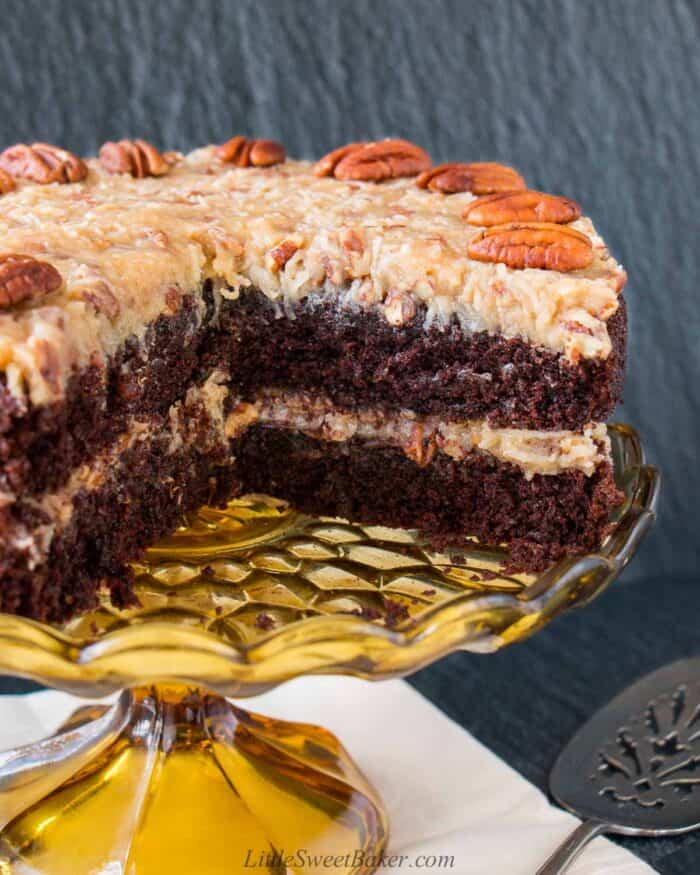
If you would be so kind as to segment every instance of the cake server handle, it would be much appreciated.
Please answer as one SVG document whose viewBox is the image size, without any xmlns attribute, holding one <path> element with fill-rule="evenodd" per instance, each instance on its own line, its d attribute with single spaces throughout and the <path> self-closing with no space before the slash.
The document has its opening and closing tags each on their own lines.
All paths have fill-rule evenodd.
<svg viewBox="0 0 700 875">
<path fill-rule="evenodd" d="M 583 822 L 568 836 L 543 865 L 537 871 L 536 875 L 561 875 L 569 866 L 591 840 L 598 836 L 610 831 L 610 825 L 600 821 L 590 820 Z"/>
</svg>

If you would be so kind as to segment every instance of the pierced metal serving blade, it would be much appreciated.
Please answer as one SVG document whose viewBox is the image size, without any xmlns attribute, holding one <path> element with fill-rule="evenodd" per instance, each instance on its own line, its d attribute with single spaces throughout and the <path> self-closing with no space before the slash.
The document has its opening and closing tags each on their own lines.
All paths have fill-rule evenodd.
<svg viewBox="0 0 700 875">
<path fill-rule="evenodd" d="M 575 735 L 560 755 L 550 775 L 550 791 L 559 803 L 584 821 L 539 870 L 537 875 L 556 875 L 563 872 L 591 839 L 600 834 L 611 833 L 638 836 L 657 836 L 679 834 L 700 828 L 700 658 L 691 658 L 668 665 L 640 679 L 595 714 Z"/>
</svg>

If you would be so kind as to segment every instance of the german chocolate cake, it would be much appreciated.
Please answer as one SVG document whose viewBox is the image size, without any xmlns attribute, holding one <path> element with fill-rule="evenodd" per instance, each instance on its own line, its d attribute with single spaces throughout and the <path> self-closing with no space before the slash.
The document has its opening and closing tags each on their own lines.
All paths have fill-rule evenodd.
<svg viewBox="0 0 700 875">
<path fill-rule="evenodd" d="M 564 556 L 597 549 L 606 533 L 611 509 L 621 501 L 613 477 L 605 420 L 620 396 L 625 354 L 624 272 L 574 200 L 530 190 L 512 167 L 488 163 L 432 165 L 425 151 L 401 139 L 349 144 L 315 163 L 287 160 L 279 143 L 236 137 L 223 145 L 164 155 L 141 140 L 104 144 L 97 159 L 87 161 L 48 144 L 15 145 L 0 153 L 0 610 L 58 622 L 93 604 L 99 587 L 108 587 L 117 605 L 130 599 L 129 561 L 178 525 L 186 511 L 248 492 L 273 494 L 307 512 L 420 530 L 432 543 L 456 545 L 473 536 L 488 544 L 507 544 L 514 565 L 536 571 Z"/>
</svg>

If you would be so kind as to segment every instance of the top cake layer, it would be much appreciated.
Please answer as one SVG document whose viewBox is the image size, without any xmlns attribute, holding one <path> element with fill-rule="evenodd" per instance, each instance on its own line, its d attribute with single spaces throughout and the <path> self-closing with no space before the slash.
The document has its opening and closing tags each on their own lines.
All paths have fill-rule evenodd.
<svg viewBox="0 0 700 875">
<path fill-rule="evenodd" d="M 612 349 L 607 323 L 619 306 L 618 295 L 626 278 L 588 218 L 582 217 L 567 226 L 587 236 L 593 247 L 591 264 L 580 270 L 513 269 L 502 263 L 487 263 L 470 258 L 466 249 L 483 229 L 464 220 L 463 213 L 476 196 L 467 192 L 447 195 L 417 187 L 414 177 L 378 183 L 316 176 L 309 162 L 290 161 L 267 168 L 237 167 L 222 161 L 211 146 L 176 158 L 166 175 L 149 179 L 109 173 L 95 160 L 89 160 L 85 180 L 64 185 L 17 180 L 16 189 L 0 197 L 0 252 L 31 255 L 56 267 L 62 284 L 49 294 L 22 302 L 0 312 L 0 365 L 12 394 L 37 406 L 62 398 L 69 376 L 82 366 L 105 363 L 129 338 L 143 338 L 148 324 L 161 315 L 178 311 L 182 298 L 209 279 L 222 297 L 235 297 L 242 288 L 253 287 L 285 308 L 314 293 L 334 297 L 342 306 L 378 309 L 392 325 L 400 326 L 425 306 L 426 325 L 444 324 L 455 316 L 465 329 L 521 338 L 532 344 L 563 355 L 571 364 L 586 359 L 607 359 Z"/>
</svg>

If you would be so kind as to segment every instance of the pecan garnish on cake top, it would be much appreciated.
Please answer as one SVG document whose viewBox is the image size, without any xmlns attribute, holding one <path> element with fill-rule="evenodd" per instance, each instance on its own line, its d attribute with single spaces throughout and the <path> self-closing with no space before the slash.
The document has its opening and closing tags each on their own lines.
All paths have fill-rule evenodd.
<svg viewBox="0 0 700 875">
<path fill-rule="evenodd" d="M 481 197 L 469 204 L 462 214 L 469 224 L 483 226 L 490 226 L 515 222 L 543 222 L 561 224 L 571 223 L 581 217 L 581 209 L 577 202 L 568 198 L 532 190 L 495 193 Z"/>
<path fill-rule="evenodd" d="M 169 170 L 171 165 L 161 152 L 145 140 L 140 139 L 132 140 L 124 139 L 117 142 L 111 141 L 105 142 L 99 150 L 99 162 L 107 172 L 113 174 L 129 174 L 135 178 L 156 177 L 165 175 Z"/>
<path fill-rule="evenodd" d="M 316 176 L 323 177 L 331 176 L 335 175 L 335 170 L 338 164 L 347 156 L 353 152 L 367 145 L 367 142 L 353 142 L 337 148 L 328 153 L 316 162 L 313 169 Z"/>
<path fill-rule="evenodd" d="M 483 195 L 506 191 L 524 190 L 527 186 L 522 176 L 513 167 L 493 162 L 479 162 L 465 163 L 453 162 L 439 165 L 421 174 L 416 181 L 418 187 L 445 194 L 468 192 L 478 195 Z"/>
<path fill-rule="evenodd" d="M 16 186 L 16 184 L 12 176 L 0 168 L 0 195 L 8 193 L 14 190 Z"/>
<path fill-rule="evenodd" d="M 35 143 L 31 145 L 17 144 L 6 149 L 0 155 L 0 168 L 13 177 L 25 179 L 41 184 L 58 183 L 64 184 L 80 182 L 85 179 L 88 171 L 85 162 L 73 153 L 45 143 Z"/>
<path fill-rule="evenodd" d="M 425 151 L 411 142 L 401 139 L 386 139 L 381 141 L 352 143 L 332 151 L 319 160 L 314 167 L 314 174 L 321 177 L 330 176 L 343 180 L 382 182 L 389 179 L 414 176 L 428 169 L 431 165 L 431 159 Z"/>
<path fill-rule="evenodd" d="M 7 309 L 31 299 L 40 297 L 58 289 L 63 282 L 60 274 L 53 265 L 36 259 L 28 255 L 9 253 L 0 256 L 0 309 Z"/>
<path fill-rule="evenodd" d="M 468 246 L 468 257 L 480 261 L 502 263 L 514 269 L 532 268 L 566 272 L 587 267 L 593 261 L 593 250 L 591 242 L 587 236 L 567 226 L 550 223 L 534 223 L 514 223 L 487 228 L 472 239 Z"/>
<path fill-rule="evenodd" d="M 282 163 L 286 160 L 286 153 L 284 147 L 276 141 L 261 139 L 250 139 L 243 136 L 235 136 L 216 148 L 216 155 L 223 163 L 230 163 L 240 167 L 267 167 Z"/>
</svg>

